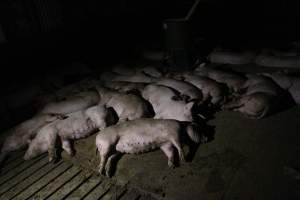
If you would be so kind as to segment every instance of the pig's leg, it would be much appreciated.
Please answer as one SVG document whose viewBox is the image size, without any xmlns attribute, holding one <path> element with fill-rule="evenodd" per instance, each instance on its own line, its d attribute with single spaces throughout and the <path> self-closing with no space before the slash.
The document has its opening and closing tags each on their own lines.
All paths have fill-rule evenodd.
<svg viewBox="0 0 300 200">
<path fill-rule="evenodd" d="M 107 160 L 110 149 L 109 145 L 104 145 L 106 146 L 102 146 L 98 147 L 98 149 L 100 156 L 99 172 L 101 174 L 103 174 L 103 171 L 105 167 Z"/>
<path fill-rule="evenodd" d="M 106 166 L 105 165 L 106 176 L 110 177 L 111 173 L 111 169 L 112 161 L 114 161 L 121 153 L 119 152 L 117 152 L 113 154 L 108 158 Z"/>
<path fill-rule="evenodd" d="M 71 142 L 70 140 L 65 139 L 61 139 L 62 147 L 70 156 L 74 156 L 75 154 L 75 152 L 72 147 Z"/>
<path fill-rule="evenodd" d="M 48 142 L 48 152 L 49 162 L 50 162 L 54 161 L 57 157 L 57 151 L 56 147 L 57 135 L 56 133 L 49 135 Z"/>
<path fill-rule="evenodd" d="M 185 158 L 183 150 L 181 146 L 178 134 L 176 134 L 176 137 L 172 139 L 171 140 L 172 143 L 176 148 L 178 152 L 180 160 L 185 162 Z"/>
<path fill-rule="evenodd" d="M 167 144 L 163 144 L 160 148 L 165 154 L 167 156 L 168 160 L 168 165 L 170 168 L 174 168 L 175 167 L 174 160 L 174 150 L 172 144 L 173 143 L 165 143 Z"/>
</svg>

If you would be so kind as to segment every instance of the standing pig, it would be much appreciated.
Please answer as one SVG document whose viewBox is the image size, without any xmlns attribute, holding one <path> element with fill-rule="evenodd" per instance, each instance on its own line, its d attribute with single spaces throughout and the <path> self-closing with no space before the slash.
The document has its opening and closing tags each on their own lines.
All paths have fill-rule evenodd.
<svg viewBox="0 0 300 200">
<path fill-rule="evenodd" d="M 183 96 L 188 100 L 202 100 L 202 96 L 203 97 L 201 92 L 198 88 L 191 84 L 187 82 L 169 78 L 161 78 L 163 79 L 158 79 L 160 80 L 156 82 L 157 85 L 161 85 L 169 87 L 174 89 L 180 92 L 182 96 Z"/>
<path fill-rule="evenodd" d="M 174 167 L 174 159 L 175 155 L 174 148 L 178 151 L 180 159 L 184 162 L 185 158 L 182 148 L 182 142 L 183 134 L 187 134 L 190 139 L 198 144 L 200 141 L 200 135 L 192 125 L 184 125 L 178 121 L 174 120 L 145 119 L 138 119 L 136 120 L 130 121 L 106 128 L 97 135 L 96 140 L 96 146 L 99 152 L 100 157 L 99 172 L 101 175 L 105 171 L 106 175 L 110 177 L 110 172 L 112 160 L 120 153 L 139 154 L 160 148 L 168 158 L 168 167 Z"/>
<path fill-rule="evenodd" d="M 117 120 L 115 117 L 112 109 L 109 109 L 103 106 L 97 105 L 84 110 L 69 114 L 67 119 L 62 120 L 58 120 L 40 129 L 38 133 L 35 137 L 30 144 L 28 149 L 25 154 L 24 159 L 27 160 L 48 151 L 49 161 L 50 162 L 56 158 L 56 150 L 57 140 L 60 139 L 62 144 L 62 148 L 71 156 L 75 153 L 71 146 L 71 140 L 76 140 L 87 137 L 96 131 L 101 130 L 110 125 L 114 124 Z"/>
<path fill-rule="evenodd" d="M 48 124 L 57 120 L 62 119 L 62 115 L 44 114 L 39 114 L 41 115 L 37 115 L 30 119 L 25 121 L 9 130 L 6 134 L 7 134 L 7 138 L 5 139 L 1 149 L 0 161 L 0 165 L 1 164 L 9 153 L 10 152 L 14 151 L 19 150 L 26 147 L 27 146 L 29 141 L 35 137 L 39 129 Z"/>
<path fill-rule="evenodd" d="M 143 98 L 149 101 L 152 105 L 155 113 L 155 117 L 153 118 L 160 119 L 175 119 L 181 121 L 193 121 L 192 110 L 193 105 L 194 107 L 194 102 L 186 103 L 185 101 L 181 100 L 180 99 L 180 98 L 176 92 L 170 88 L 163 86 L 161 86 L 152 84 L 147 86 L 144 90 L 142 94 Z"/>
<path fill-rule="evenodd" d="M 139 96 L 132 94 L 127 94 L 108 89 L 109 88 L 102 87 L 98 86 L 100 87 L 97 87 L 99 93 L 101 97 L 101 100 L 100 104 L 110 107 L 114 108 L 114 109 L 118 115 L 120 122 L 139 118 L 148 117 L 152 117 L 154 116 L 153 109 L 149 102 L 146 101 L 146 100 Z"/>
<path fill-rule="evenodd" d="M 45 105 L 43 109 L 39 112 L 42 113 L 49 113 L 54 114 L 52 113 L 59 114 L 67 114 L 81 110 L 92 106 L 97 104 L 100 100 L 99 94 L 95 91 L 84 91 L 71 96 L 66 97 L 65 99 L 57 102 L 51 102 Z"/>
</svg>

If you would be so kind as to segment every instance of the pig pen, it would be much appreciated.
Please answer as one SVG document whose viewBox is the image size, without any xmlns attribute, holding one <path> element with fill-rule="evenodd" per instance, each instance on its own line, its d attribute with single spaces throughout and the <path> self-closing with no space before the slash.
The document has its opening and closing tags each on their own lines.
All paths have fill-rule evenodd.
<svg viewBox="0 0 300 200">
<path fill-rule="evenodd" d="M 296 106 L 290 109 L 275 114 L 264 119 L 256 120 L 246 118 L 237 112 L 223 111 L 216 114 L 214 119 L 210 120 L 208 124 L 216 127 L 212 140 L 205 144 L 201 144 L 190 157 L 189 161 L 173 169 L 168 169 L 166 156 L 160 150 L 140 155 L 124 155 L 118 161 L 112 178 L 97 175 L 98 158 L 95 145 L 95 135 L 75 142 L 76 155 L 72 158 L 62 151 L 62 159 L 54 164 L 47 162 L 47 156 L 43 155 L 29 161 L 22 161 L 23 152 L 17 152 L 9 159 L 1 170 L 0 181 L 0 199 L 126 199 L 168 199 L 172 200 L 181 199 L 265 199 L 300 199 L 299 181 L 300 171 L 300 162 L 296 157 L 300 151 L 298 130 L 299 130 L 300 107 Z M 239 66 L 238 71 L 258 71 L 252 66 Z M 186 145 L 183 149 L 188 152 Z M 260 66 L 259 70 L 264 71 Z"/>
</svg>

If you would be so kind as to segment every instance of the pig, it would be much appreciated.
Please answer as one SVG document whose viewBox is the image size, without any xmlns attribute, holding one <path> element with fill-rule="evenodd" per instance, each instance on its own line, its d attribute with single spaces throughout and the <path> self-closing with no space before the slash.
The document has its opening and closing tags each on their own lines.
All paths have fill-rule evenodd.
<svg viewBox="0 0 300 200">
<path fill-rule="evenodd" d="M 183 76 L 183 80 L 194 85 L 195 86 L 199 89 L 200 89 L 203 95 L 203 100 L 201 101 L 205 102 L 210 101 L 211 104 L 216 105 L 220 105 L 224 103 L 225 103 L 226 99 L 227 91 L 227 87 L 207 77 L 194 75 L 184 74 Z"/>
<path fill-rule="evenodd" d="M 194 74 L 202 76 L 206 76 L 218 82 L 226 84 L 231 92 L 239 92 L 239 91 L 244 84 L 246 82 L 247 78 L 238 74 L 218 69 L 207 67 L 205 63 L 201 63 L 194 71 Z"/>
<path fill-rule="evenodd" d="M 165 86 L 151 84 L 147 86 L 146 86 L 143 92 L 142 93 L 143 98 L 147 100 L 152 104 L 155 114 L 154 118 L 157 119 L 174 119 L 180 121 L 189 121 L 189 122 L 193 121 L 192 110 L 193 105 L 194 106 L 195 102 L 191 102 L 187 103 L 185 101 L 181 100 L 179 95 L 172 89 Z"/>
<path fill-rule="evenodd" d="M 281 96 L 286 93 L 283 89 L 270 78 L 266 76 L 254 74 L 248 74 L 246 75 L 248 79 L 245 83 L 242 88 L 242 90 L 246 90 L 246 95 L 249 95 L 258 92 L 263 92 L 271 95 L 280 97 Z"/>
<path fill-rule="evenodd" d="M 147 84 L 145 83 L 136 83 L 120 81 L 107 81 L 103 83 L 103 87 L 104 86 L 111 89 L 117 90 L 117 91 L 125 93 L 136 92 L 140 95 Z"/>
<path fill-rule="evenodd" d="M 194 143 L 201 143 L 201 138 L 200 133 L 190 124 L 184 126 L 183 124 L 178 121 L 174 120 L 148 119 L 138 119 L 109 127 L 98 133 L 96 137 L 96 146 L 100 156 L 99 173 L 103 174 L 104 170 L 107 176 L 110 176 L 111 166 L 112 161 L 119 153 L 135 154 L 139 154 L 160 148 L 168 158 L 168 167 L 174 167 L 174 159 L 175 155 L 174 148 L 178 151 L 179 157 L 182 161 L 185 161 L 185 156 L 182 147 L 182 142 L 183 134 L 186 134 Z"/>
<path fill-rule="evenodd" d="M 39 112 L 40 111 L 47 105 L 47 104 L 57 102 L 63 101 L 71 97 L 78 95 L 78 93 L 85 92 L 92 90 L 100 82 L 92 78 L 87 78 L 82 80 L 65 86 L 59 89 L 51 92 L 51 91 L 47 93 L 41 95 L 36 99 L 35 106 Z"/>
<path fill-rule="evenodd" d="M 112 72 L 116 73 L 121 75 L 130 76 L 137 74 L 143 74 L 143 73 L 149 76 L 158 78 L 161 77 L 162 77 L 162 72 L 159 70 L 154 66 L 148 65 L 141 67 L 130 68 L 123 65 L 115 65 L 117 66 L 113 67 Z"/>
<path fill-rule="evenodd" d="M 71 96 L 69 96 L 62 100 L 57 102 L 51 102 L 45 105 L 39 112 L 40 113 L 44 113 L 44 114 L 48 113 L 55 114 L 67 114 L 81 110 L 92 106 L 97 104 L 100 100 L 100 96 L 96 90 L 90 90 L 92 91 L 88 91 L 80 92 Z"/>
<path fill-rule="evenodd" d="M 251 94 L 242 96 L 236 100 L 229 103 L 224 106 L 225 109 L 229 109 L 234 111 L 238 111 L 250 118 L 260 119 L 267 116 L 269 114 L 273 112 L 274 112 L 274 108 L 278 105 L 278 99 L 272 95 L 262 92 L 256 92 Z"/>
<path fill-rule="evenodd" d="M 48 151 L 49 161 L 50 162 L 56 159 L 56 152 L 57 140 L 61 140 L 62 147 L 69 155 L 74 156 L 74 151 L 71 145 L 71 140 L 76 140 L 87 137 L 94 133 L 98 130 L 102 130 L 106 127 L 115 123 L 116 123 L 117 119 L 114 114 L 112 109 L 107 108 L 101 105 L 97 105 L 86 109 L 69 114 L 68 114 L 66 119 L 60 120 L 55 121 L 45 126 L 39 130 L 36 136 L 30 143 L 29 147 L 24 155 L 24 159 L 27 160 L 37 156 L 43 153 Z"/>
<path fill-rule="evenodd" d="M 131 75 L 121 75 L 114 73 L 108 72 L 104 72 L 106 73 L 101 74 L 100 79 L 102 81 L 121 81 L 130 82 L 145 83 L 149 83 L 153 82 L 158 79 L 157 78 L 149 76 L 146 75 L 142 73 L 138 73 Z"/>
<path fill-rule="evenodd" d="M 163 76 L 163 74 L 157 67 L 149 65 L 145 66 L 139 69 L 138 67 L 137 71 L 141 73 L 145 73 L 147 75 L 152 77 L 159 78 Z"/>
<path fill-rule="evenodd" d="M 231 64 L 238 65 L 247 64 L 252 63 L 256 55 L 256 53 L 248 50 L 246 52 L 245 50 L 240 52 L 230 50 L 226 50 L 219 48 L 217 48 L 209 54 L 208 57 L 207 57 L 210 62 L 215 63 Z"/>
<path fill-rule="evenodd" d="M 197 100 L 201 101 L 203 96 L 201 91 L 195 86 L 187 82 L 169 78 L 162 78 L 155 82 L 157 85 L 161 85 L 166 86 L 172 88 L 176 90 L 184 97 L 185 97 L 186 101 Z"/>
<path fill-rule="evenodd" d="M 294 68 L 299 68 L 300 64 L 300 55 L 290 56 L 274 55 L 267 50 L 263 50 L 255 59 L 254 63 L 261 66 L 271 67 L 275 67 Z"/>
<path fill-rule="evenodd" d="M 62 119 L 63 117 L 62 115 L 48 114 L 38 114 L 30 119 L 25 121 L 14 127 L 10 129 L 6 132 L 7 138 L 5 139 L 1 149 L 0 161 L 0 165 L 1 164 L 10 152 L 22 149 L 26 147 L 31 140 L 31 139 L 35 137 L 38 131 L 44 126 L 52 122 Z"/>
<path fill-rule="evenodd" d="M 225 109 L 232 109 L 236 111 L 239 111 L 249 117 L 254 118 L 260 119 L 284 107 L 284 102 L 288 97 L 285 91 L 272 80 L 269 78 L 264 76 L 252 74 L 247 74 L 248 79 L 244 86 L 245 92 L 231 102 L 224 106 Z"/>
<path fill-rule="evenodd" d="M 284 89 L 290 93 L 295 102 L 295 103 L 300 104 L 300 78 L 296 76 L 289 75 L 283 72 L 277 72 L 273 73 L 263 73 L 263 75 L 270 77 L 280 86 Z"/>
<path fill-rule="evenodd" d="M 104 87 L 98 86 L 97 89 L 101 98 L 100 104 L 108 106 L 114 108 L 114 109 L 118 115 L 120 123 L 121 122 L 131 120 L 144 117 L 152 117 L 154 116 L 154 112 L 152 107 L 151 104 L 141 97 L 133 94 L 128 94 L 115 91 Z"/>
</svg>

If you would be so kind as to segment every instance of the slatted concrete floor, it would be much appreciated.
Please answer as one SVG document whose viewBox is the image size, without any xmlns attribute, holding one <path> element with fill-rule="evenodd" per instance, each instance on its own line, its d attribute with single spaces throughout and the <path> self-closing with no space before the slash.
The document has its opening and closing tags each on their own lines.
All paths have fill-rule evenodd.
<svg viewBox="0 0 300 200">
<path fill-rule="evenodd" d="M 66 162 L 60 161 L 54 164 L 52 163 L 48 163 L 47 155 L 43 155 L 34 159 L 25 162 L 22 158 L 23 152 L 17 152 L 7 160 L 1 170 L 0 179 L 0 200 L 45 200 L 43 199 L 52 200 L 111 200 L 115 199 L 122 200 L 154 200 L 156 199 L 149 194 L 145 194 L 135 189 L 119 186 L 113 183 L 110 179 L 98 176 Z"/>
</svg>

